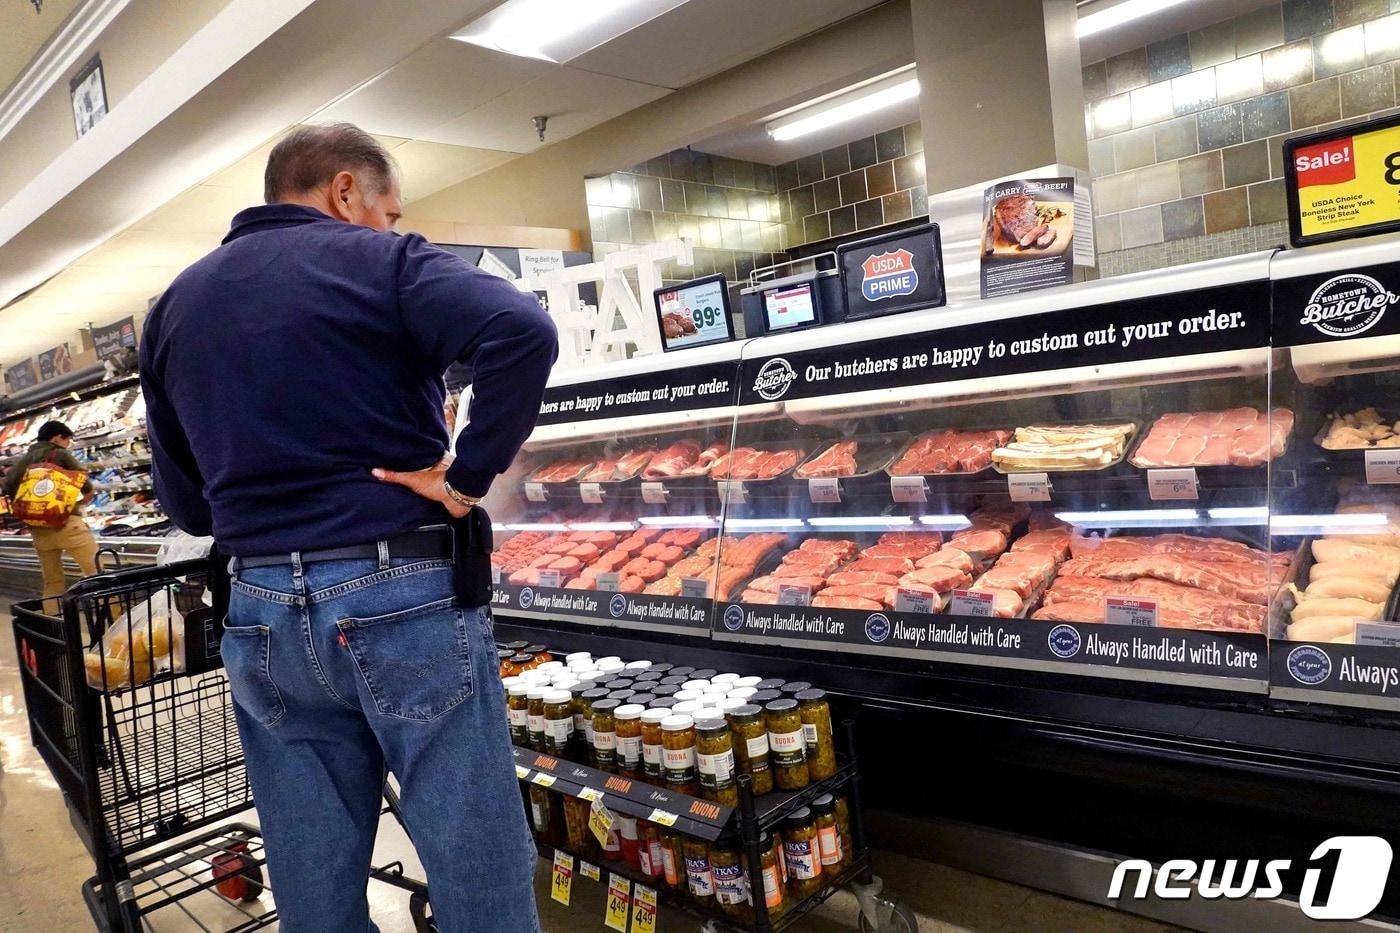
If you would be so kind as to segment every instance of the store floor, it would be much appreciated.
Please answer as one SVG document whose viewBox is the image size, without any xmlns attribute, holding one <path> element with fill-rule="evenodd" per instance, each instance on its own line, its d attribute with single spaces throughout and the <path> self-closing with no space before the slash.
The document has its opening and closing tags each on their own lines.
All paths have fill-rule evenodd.
<svg viewBox="0 0 1400 933">
<path fill-rule="evenodd" d="M 9 617 L 0 607 L 0 933 L 26 933 L 41 929 L 76 933 L 93 927 L 80 895 L 80 884 L 93 873 L 93 864 L 70 823 L 62 795 L 31 745 L 20 689 Z M 1165 933 L 1173 928 L 926 862 L 878 852 L 875 867 L 888 886 L 919 913 L 922 931 L 1057 931 L 1133 933 Z M 603 886 L 585 879 L 576 880 L 570 908 L 549 901 L 547 866 L 542 864 L 536 880 L 545 933 L 603 931 Z M 382 933 L 413 933 L 405 894 L 384 884 L 371 883 L 371 911 Z M 843 892 L 836 895 L 801 928 L 812 933 L 839 933 L 854 930 L 857 911 L 853 896 Z M 391 817 L 384 817 L 375 862 L 404 861 L 410 876 L 423 877 L 402 831 Z M 219 930 L 234 926 L 242 918 L 213 894 L 188 904 L 207 929 Z M 156 933 L 180 933 L 201 928 L 193 919 L 168 909 L 152 924 Z M 657 928 L 664 933 L 699 928 L 696 922 L 663 909 Z M 256 822 L 254 814 L 244 814 L 245 821 Z"/>
</svg>

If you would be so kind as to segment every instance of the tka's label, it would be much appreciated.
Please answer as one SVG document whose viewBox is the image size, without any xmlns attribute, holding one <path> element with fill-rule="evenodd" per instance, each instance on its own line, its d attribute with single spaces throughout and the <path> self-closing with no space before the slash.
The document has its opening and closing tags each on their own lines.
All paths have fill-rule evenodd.
<svg viewBox="0 0 1400 933">
<path fill-rule="evenodd" d="M 927 488 L 925 480 L 922 476 L 893 476 L 891 480 L 891 494 L 893 501 L 902 503 L 923 502 L 927 501 Z"/>
<path fill-rule="evenodd" d="M 536 482 L 527 482 L 525 485 L 525 494 L 528 501 L 535 502 L 544 502 L 548 499 L 544 484 Z"/>
<path fill-rule="evenodd" d="M 595 482 L 579 483 L 580 498 L 583 502 L 589 504 L 601 504 L 603 501 L 603 492 L 601 484 Z"/>
<path fill-rule="evenodd" d="M 777 590 L 777 604 L 788 606 L 806 606 L 810 605 L 812 594 L 812 588 L 808 586 L 803 586 L 788 584 L 779 584 Z"/>
<path fill-rule="evenodd" d="M 1148 469 L 1149 497 L 1155 501 L 1186 500 L 1195 500 L 1199 499 L 1197 471 L 1193 468 L 1182 468 L 1178 469 Z"/>
<path fill-rule="evenodd" d="M 1365 474 L 1367 483 L 1377 485 L 1400 484 L 1400 448 L 1391 448 L 1387 449 L 1369 449 L 1365 451 Z"/>
<path fill-rule="evenodd" d="M 617 592 L 619 587 L 620 579 L 620 573 L 613 571 L 608 572 L 600 572 L 595 576 L 596 587 L 598 591 L 607 592 Z"/>
<path fill-rule="evenodd" d="M 1158 605 L 1156 600 L 1114 596 L 1107 596 L 1105 602 L 1105 622 L 1109 624 L 1128 625 L 1143 627 L 1155 627 L 1158 623 Z"/>
<path fill-rule="evenodd" d="M 979 617 L 992 617 L 994 613 L 994 593 L 965 589 L 953 589 L 951 595 L 948 612 L 952 615 Z"/>
<path fill-rule="evenodd" d="M 809 500 L 814 503 L 841 503 L 840 483 L 837 477 L 815 477 L 808 480 Z"/>
<path fill-rule="evenodd" d="M 641 492 L 644 503 L 655 505 L 665 505 L 667 502 L 668 494 L 663 484 L 659 482 L 649 481 L 641 483 Z"/>
<path fill-rule="evenodd" d="M 894 610 L 900 612 L 931 614 L 940 608 L 940 602 L 938 594 L 900 587 L 896 591 Z"/>
<path fill-rule="evenodd" d="M 1047 473 L 1016 473 L 1008 475 L 1008 491 L 1012 501 L 1027 502 L 1048 502 L 1051 498 L 1051 488 Z"/>
</svg>

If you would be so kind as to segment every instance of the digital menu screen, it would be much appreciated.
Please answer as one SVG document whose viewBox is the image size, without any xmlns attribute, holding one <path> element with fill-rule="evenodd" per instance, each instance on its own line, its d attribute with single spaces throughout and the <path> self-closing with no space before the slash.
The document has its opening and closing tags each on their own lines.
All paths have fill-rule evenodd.
<svg viewBox="0 0 1400 933">
<path fill-rule="evenodd" d="M 718 275 L 700 279 L 672 288 L 656 290 L 654 296 L 664 347 L 666 351 L 729 341 L 733 339 L 733 328 L 724 276 Z"/>
<path fill-rule="evenodd" d="M 817 322 L 816 303 L 814 295 L 814 283 L 807 282 L 774 289 L 763 293 L 767 330 L 774 331 L 799 327 Z"/>
</svg>

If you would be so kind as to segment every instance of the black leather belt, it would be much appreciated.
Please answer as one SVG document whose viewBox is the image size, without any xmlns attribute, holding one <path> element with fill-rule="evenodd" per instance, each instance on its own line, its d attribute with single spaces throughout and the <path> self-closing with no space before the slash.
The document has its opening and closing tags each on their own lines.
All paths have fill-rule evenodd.
<svg viewBox="0 0 1400 933">
<path fill-rule="evenodd" d="M 454 554 L 452 529 L 445 527 L 435 527 L 416 530 L 384 541 L 388 554 L 381 553 L 380 542 L 329 549 L 300 551 L 300 560 L 303 565 L 316 562 L 348 560 L 411 559 L 451 558 Z M 232 566 L 235 570 L 274 566 L 292 566 L 293 554 L 283 554 L 235 558 Z"/>
</svg>

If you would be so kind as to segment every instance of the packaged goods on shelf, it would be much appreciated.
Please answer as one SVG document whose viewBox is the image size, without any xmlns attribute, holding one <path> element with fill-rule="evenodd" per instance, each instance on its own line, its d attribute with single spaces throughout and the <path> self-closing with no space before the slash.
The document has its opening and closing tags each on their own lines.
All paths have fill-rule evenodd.
<svg viewBox="0 0 1400 933">
<path fill-rule="evenodd" d="M 1367 407 L 1351 413 L 1333 413 L 1323 435 L 1318 442 L 1322 448 L 1333 450 L 1400 447 L 1400 422 L 1383 418 L 1375 407 Z"/>
<path fill-rule="evenodd" d="M 1267 413 L 1251 407 L 1241 407 L 1218 412 L 1166 413 L 1156 420 L 1132 456 L 1131 463 L 1142 468 L 1213 466 L 1259 466 L 1282 455 L 1291 435 L 1294 422 L 1293 412 L 1286 408 L 1276 408 Z"/>
<path fill-rule="evenodd" d="M 949 429 L 940 429 L 917 437 L 889 469 L 890 475 L 899 476 L 957 473 L 976 473 L 992 464 L 993 451 L 1010 441 L 1011 432 L 1007 430 L 975 431 L 961 431 Z"/>
<path fill-rule="evenodd" d="M 1042 424 L 1016 428 L 1011 442 L 994 450 L 992 457 L 994 465 L 1003 472 L 1034 471 L 1092 470 L 1112 465 L 1122 459 L 1137 426 L 1131 422 L 1126 423 L 1067 425 Z"/>
</svg>

